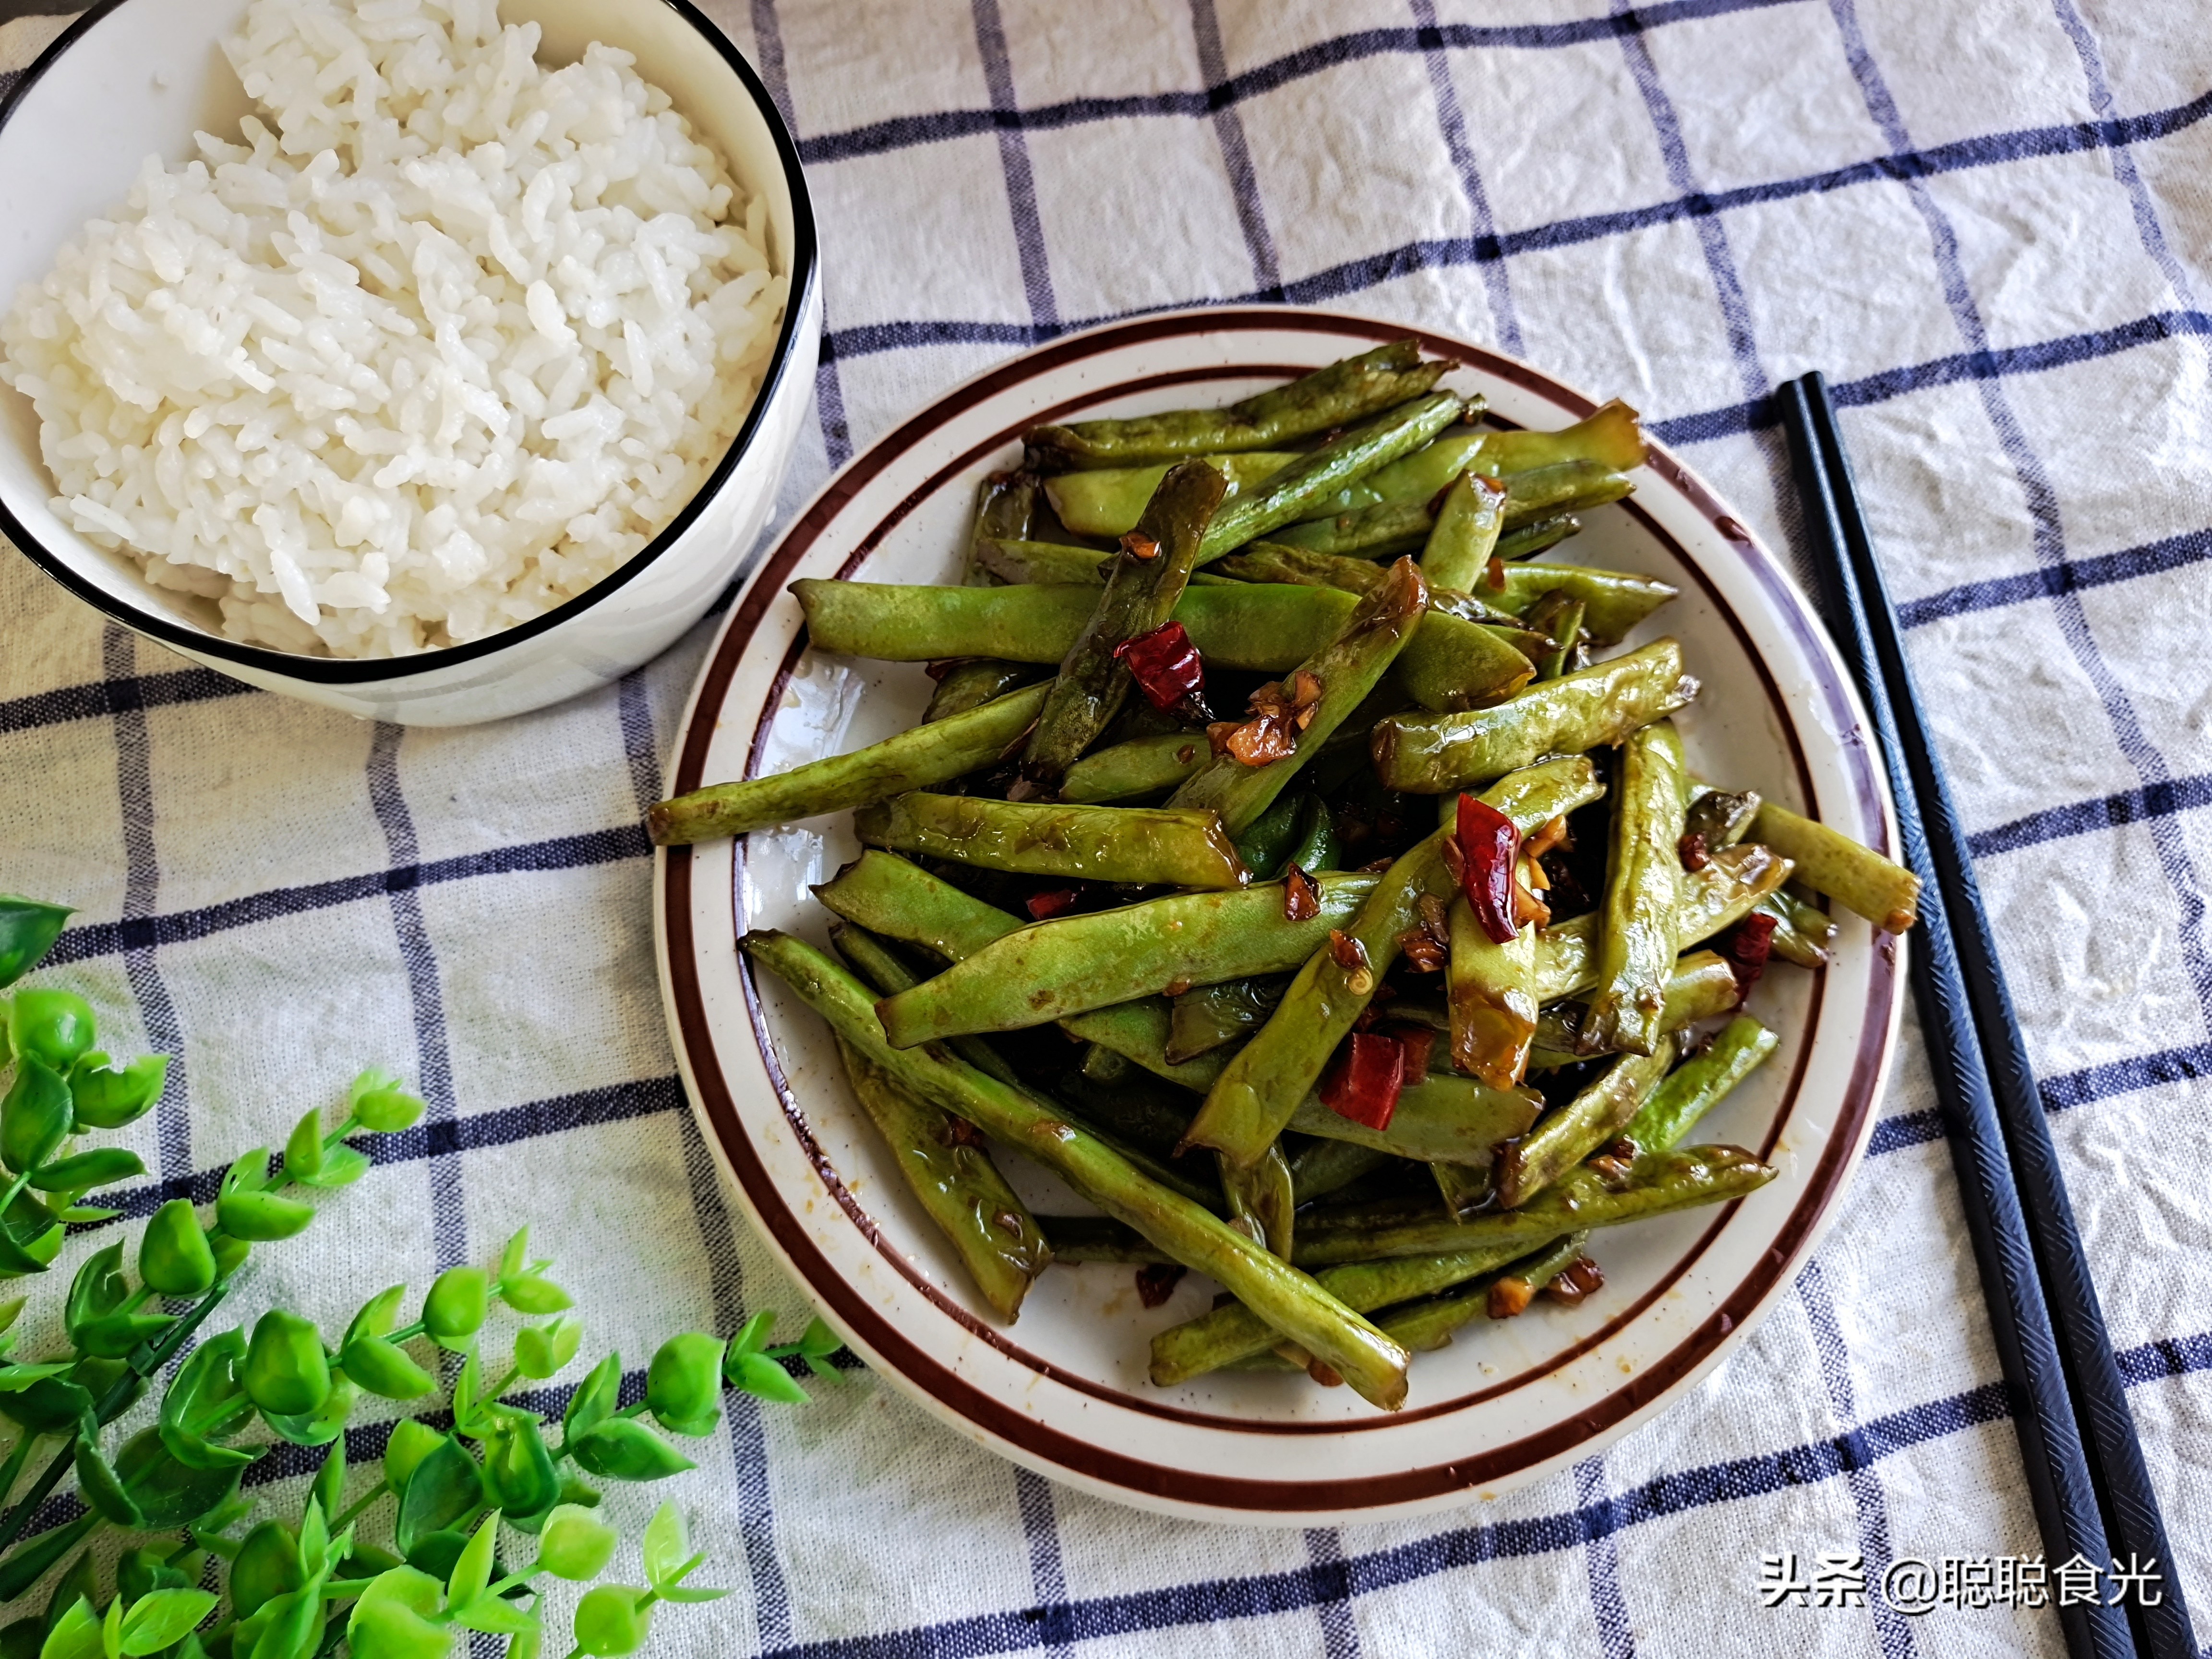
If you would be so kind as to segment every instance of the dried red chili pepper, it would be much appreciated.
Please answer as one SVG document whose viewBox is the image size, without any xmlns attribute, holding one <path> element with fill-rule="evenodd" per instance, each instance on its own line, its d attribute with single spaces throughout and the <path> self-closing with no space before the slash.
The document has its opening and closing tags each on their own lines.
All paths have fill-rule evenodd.
<svg viewBox="0 0 2212 1659">
<path fill-rule="evenodd" d="M 1492 942 L 1509 944 L 1517 934 L 1515 869 L 1521 836 L 1510 819 L 1474 796 L 1462 794 L 1459 799 L 1455 837 L 1465 859 L 1461 884 L 1477 921 Z"/>
<path fill-rule="evenodd" d="M 1285 916 L 1287 921 L 1296 922 L 1310 920 L 1317 915 L 1320 910 L 1317 884 L 1310 874 L 1295 863 L 1286 869 L 1285 878 Z"/>
<path fill-rule="evenodd" d="M 1524 1312 L 1534 1297 L 1536 1288 L 1525 1278 L 1511 1276 L 1494 1281 L 1488 1291 L 1486 1309 L 1487 1316 L 1493 1320 L 1502 1320 L 1516 1316 Z"/>
<path fill-rule="evenodd" d="M 1392 1034 L 1401 1046 L 1402 1086 L 1415 1086 L 1426 1078 L 1437 1034 L 1431 1027 L 1407 1025 L 1401 1028 Z"/>
<path fill-rule="evenodd" d="M 1747 999 L 1764 972 L 1771 951 L 1771 939 L 1778 920 L 1771 915 L 1755 912 L 1745 917 L 1720 940 L 1718 949 L 1734 973 L 1739 990 L 1739 1003 Z"/>
<path fill-rule="evenodd" d="M 1115 651 L 1114 657 L 1125 662 L 1142 694 L 1157 708 L 1166 712 L 1202 695 L 1205 679 L 1203 659 L 1180 623 L 1170 621 L 1158 629 L 1123 641 Z"/>
<path fill-rule="evenodd" d="M 1698 831 L 1686 831 L 1678 840 L 1678 854 L 1680 863 L 1686 870 L 1693 872 L 1702 870 L 1711 863 L 1711 855 L 1705 836 Z"/>
<path fill-rule="evenodd" d="M 945 1119 L 940 1139 L 948 1148 L 984 1146 L 984 1138 L 979 1130 L 964 1120 L 948 1114 Z"/>
<path fill-rule="evenodd" d="M 1355 995 L 1364 995 L 1373 989 L 1374 977 L 1370 960 L 1364 942 L 1337 929 L 1331 929 L 1328 939 L 1333 961 L 1347 975 L 1347 985 Z"/>
<path fill-rule="evenodd" d="M 1140 562 L 1147 562 L 1157 556 L 1159 551 L 1159 545 L 1157 541 L 1133 531 L 1120 538 L 1120 544 L 1122 550 Z"/>
<path fill-rule="evenodd" d="M 1025 902 L 1025 908 L 1033 919 L 1040 921 L 1061 914 L 1070 909 L 1079 902 L 1079 889 L 1068 888 L 1044 891 L 1031 896 Z"/>
<path fill-rule="evenodd" d="M 1320 1092 L 1322 1102 L 1339 1115 L 1380 1133 L 1388 1129 L 1403 1085 L 1404 1061 L 1402 1047 L 1395 1038 L 1373 1032 L 1355 1032 L 1347 1038 L 1323 1080 Z"/>
</svg>

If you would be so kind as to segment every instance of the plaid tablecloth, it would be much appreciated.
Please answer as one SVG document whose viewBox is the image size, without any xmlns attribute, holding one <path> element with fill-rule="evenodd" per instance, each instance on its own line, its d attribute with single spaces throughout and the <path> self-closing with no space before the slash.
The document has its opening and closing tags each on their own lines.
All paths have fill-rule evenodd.
<svg viewBox="0 0 2212 1659">
<path fill-rule="evenodd" d="M 2209 528 L 2212 37 L 2182 7 L 2095 0 L 1677 0 L 1607 15 L 1600 0 L 709 1 L 780 99 L 808 163 L 825 240 L 829 314 L 812 426 L 784 487 L 782 516 L 891 421 L 995 358 L 1093 319 L 1230 297 L 1328 303 L 1492 340 L 1598 393 L 1626 396 L 1778 546 L 1798 538 L 1770 390 L 1812 366 L 1833 380 L 1963 810 L 2191 1599 L 2212 1609 L 2212 1206 L 2200 1157 L 2211 1018 Z M 705 631 L 609 692 L 498 726 L 447 732 L 368 726 L 243 689 L 103 623 L 10 551 L 0 555 L 0 884 L 81 907 L 54 959 L 118 1036 L 179 1057 L 161 1110 L 137 1133 L 163 1193 L 208 1193 L 221 1166 L 374 1061 L 418 1078 L 431 1114 L 298 1244 L 270 1250 L 251 1291 L 338 1320 L 369 1290 L 489 1251 L 525 1220 L 577 1291 L 592 1333 L 639 1363 L 667 1332 L 803 1304 L 725 1201 L 676 1079 L 653 981 L 641 807 L 652 799 Z M 1420 1522 L 1280 1533 L 1154 1520 L 1056 1487 L 970 1449 L 865 1375 L 796 1410 L 735 1399 L 698 1472 L 674 1484 L 731 1599 L 665 1615 L 653 1650 L 696 1655 L 1285 1654 L 2004 1655 L 2059 1650 L 2050 1612 L 1973 1606 L 1978 1562 L 2040 1553 L 1924 1064 L 1909 1050 L 1836 1231 L 1773 1316 L 1700 1390 L 1607 1452 L 1528 1492 Z M 1761 1556 L 1955 1565 L 1950 1607 L 1761 1605 Z M 0 70 L 27 63 L 60 20 L 0 27 Z"/>
</svg>

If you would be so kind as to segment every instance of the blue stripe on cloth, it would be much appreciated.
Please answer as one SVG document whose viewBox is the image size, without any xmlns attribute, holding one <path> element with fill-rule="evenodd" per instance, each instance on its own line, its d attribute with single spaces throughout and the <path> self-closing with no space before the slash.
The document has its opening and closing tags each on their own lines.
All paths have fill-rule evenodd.
<svg viewBox="0 0 2212 1659">
<path fill-rule="evenodd" d="M 660 760 L 643 668 L 623 677 L 617 686 L 617 719 L 634 799 L 641 818 L 660 798 L 662 787 Z"/>
<path fill-rule="evenodd" d="M 2137 789 L 2040 811 L 1971 836 L 1969 847 L 1978 860 L 2051 841 L 2160 818 L 2212 805 L 2212 775 L 2197 775 L 2169 780 Z"/>
<path fill-rule="evenodd" d="M 1309 1574 L 1313 1607 L 1322 1632 L 1324 1659 L 1360 1659 L 1362 1650 L 1357 1623 L 1351 1607 L 1352 1587 L 1346 1568 L 1340 1533 L 1336 1528 L 1317 1528 L 1306 1530 L 1304 1539 L 1310 1562 Z"/>
<path fill-rule="evenodd" d="M 1468 206 L 1472 228 L 1477 239 L 1495 238 L 1497 226 L 1486 189 L 1474 156 L 1446 45 L 1444 31 L 1440 27 L 1433 0 L 1409 0 L 1437 110 L 1441 132 Z M 1506 352 L 1520 356 L 1525 350 L 1512 295 L 1509 270 L 1501 259 L 1481 264 L 1498 341 Z"/>
<path fill-rule="evenodd" d="M 803 153 L 805 148 L 792 94 L 775 0 L 751 0 L 750 15 L 754 34 L 757 66 L 787 129 Z M 823 438 L 829 469 L 833 471 L 842 466 L 854 453 L 850 428 L 844 408 L 841 380 L 833 354 L 828 349 L 828 301 L 825 289 L 823 303 L 824 337 L 816 368 L 816 414 Z"/>
<path fill-rule="evenodd" d="M 1212 118 L 1256 283 L 1252 297 L 1261 301 L 1283 299 L 1279 265 L 1242 123 L 1231 100 L 1212 106 Z M 1222 83 L 1226 76 L 1225 57 L 1212 0 L 1188 0 L 1194 36 L 1201 70 L 1212 84 Z"/>
<path fill-rule="evenodd" d="M 1796 1287 L 1806 1312 L 1831 1409 L 1849 1434 L 1858 1420 L 1850 1353 L 1818 1258 L 1808 1261 L 1798 1276 Z M 1856 1515 L 1860 1551 L 1867 1583 L 1879 1583 L 1893 1560 L 1887 1499 L 1878 1471 L 1870 1465 L 1847 1468 L 1845 1479 Z M 1867 1597 L 1879 1644 L 1886 1659 L 1910 1659 L 1917 1650 L 1911 1624 L 1883 1596 Z"/>
<path fill-rule="evenodd" d="M 394 866 L 380 872 L 268 890 L 192 909 L 140 919 L 88 924 L 65 930 L 44 963 L 49 967 L 105 956 L 140 946 L 172 945 L 261 922 L 458 880 L 517 872 L 560 871 L 649 857 L 653 849 L 641 825 L 634 823 L 415 864 Z"/>
<path fill-rule="evenodd" d="M 1939 1113 L 1930 1109 L 1894 1115 L 1878 1122 L 1869 1139 L 1868 1156 L 1874 1157 L 1941 1139 L 1944 1133 Z"/>
<path fill-rule="evenodd" d="M 1870 1421 L 1848 1435 L 1666 1475 L 1585 1510 L 1455 1528 L 1346 1559 L 1343 1567 L 1352 1599 L 1438 1577 L 1485 1562 L 1550 1553 L 1582 1547 L 1594 1528 L 1607 1532 L 1722 1502 L 1796 1489 L 2007 1417 L 2003 1385 L 1993 1382 Z M 1332 1579 L 1310 1566 L 1073 1601 L 1065 1609 L 1076 1638 L 1085 1641 L 1310 1609 L 1334 1590 Z M 1039 1620 L 1030 1611 L 978 1614 L 877 1634 L 799 1643 L 768 1651 L 762 1659 L 938 1659 L 1030 1651 L 1040 1646 Z"/>
<path fill-rule="evenodd" d="M 1027 304 L 1033 321 L 1042 329 L 1057 329 L 1058 312 L 1026 140 L 1018 124 L 1004 123 L 997 125 L 998 143 Z M 1013 113 L 1018 108 L 1006 36 L 997 0 L 970 0 L 975 33 L 994 113 Z"/>
<path fill-rule="evenodd" d="M 1422 270 L 1488 262 L 1595 240 L 1653 227 L 1874 182 L 1911 180 L 1958 171 L 2148 142 L 2185 130 L 2212 115 L 2212 90 L 2184 105 L 2121 119 L 2038 127 L 1876 157 L 1822 173 L 1718 191 L 1692 193 L 1645 206 L 1563 220 L 1518 232 L 1414 241 L 1289 282 L 1281 289 L 1226 296 L 1217 303 L 1249 303 L 1273 297 L 1306 304 L 1339 299 Z M 1987 354 L 1968 353 L 1847 383 L 1858 395 L 1838 401 L 1872 402 L 1950 380 L 1986 378 L 1984 357 L 2018 372 L 2100 356 L 2154 341 L 2212 331 L 2212 319 L 2193 310 L 2160 313 L 2112 329 Z M 824 332 L 823 351 L 837 360 L 927 345 L 1036 343 L 1036 331 L 1022 324 L 945 319 L 884 321 Z M 1774 425 L 1778 419 L 1765 398 L 1653 424 L 1654 433 L 1668 442 L 1697 441 Z M 1136 309 L 1067 321 L 1067 331 L 1144 313 Z M 2048 361 L 2036 361 L 2038 352 L 2057 353 Z"/>
<path fill-rule="evenodd" d="M 2171 781 L 2169 763 L 2145 732 L 2127 690 L 2101 651 L 2079 594 L 2063 586 L 2052 598 L 2053 610 L 2072 657 L 2095 691 L 2116 743 L 2145 787 Z M 1989 422 L 2013 471 L 2033 523 L 2037 561 L 2047 568 L 2061 568 L 2066 562 L 2065 535 L 2055 487 L 1999 380 L 1984 378 L 1977 386 Z M 2205 934 L 2206 903 L 2195 862 L 2179 828 L 2166 817 L 2148 821 L 2160 868 L 2181 911 L 2179 941 L 2203 1022 L 2212 1030 L 2212 956 Z M 1955 230 L 1923 181 L 1907 180 L 1906 193 L 1926 223 L 1948 308 L 1970 350 L 1979 355 L 1990 349 L 1986 327 L 1969 284 Z M 1895 150 L 1907 150 L 1912 141 L 1859 29 L 1854 0 L 1829 0 L 1844 51 L 1870 116 Z"/>
<path fill-rule="evenodd" d="M 2128 192 L 2140 236 L 2148 254 L 2160 267 L 2180 306 L 2189 309 L 2197 306 L 2193 288 L 2185 272 L 2170 248 L 2154 201 L 2125 146 L 2114 147 L 2111 159 L 2115 178 Z M 2112 119 L 2117 108 L 2099 45 L 2072 0 L 2052 0 L 2054 9 L 2081 62 L 2093 109 L 2100 118 Z"/>
<path fill-rule="evenodd" d="M 2063 1111 L 2119 1095 L 2161 1085 L 2212 1078 L 2212 1043 L 2198 1043 L 2140 1054 L 2043 1079 L 2039 1086 L 2046 1110 Z"/>
<path fill-rule="evenodd" d="M 137 663 L 135 636 L 111 622 L 102 629 L 102 670 L 112 711 L 120 826 L 125 854 L 125 886 L 121 917 L 128 927 L 155 915 L 161 876 L 154 836 L 151 739 L 144 707 L 131 694 Z M 189 1082 L 180 1019 L 159 967 L 153 941 L 142 939 L 125 951 L 125 972 L 149 1045 L 170 1061 L 156 1112 L 157 1154 L 164 1178 L 183 1177 L 192 1167 Z"/>
<path fill-rule="evenodd" d="M 1615 1522 L 1611 1499 L 1607 1494 L 1603 1458 L 1601 1454 L 1580 1461 L 1573 1469 L 1577 1504 L 1585 1522 L 1584 1563 L 1595 1619 L 1604 1659 L 1635 1659 L 1636 1650 L 1632 1627 L 1620 1588 L 1617 1551 L 1613 1540 Z"/>
<path fill-rule="evenodd" d="M 1028 1469 L 1017 1467 L 1012 1470 L 1016 1498 L 1027 1551 L 1040 1645 L 1048 1653 L 1065 1654 L 1074 1638 L 1066 1613 L 1068 1595 L 1052 1483 Z"/>
<path fill-rule="evenodd" d="M 125 707 L 143 710 L 223 697 L 257 695 L 256 689 L 202 667 L 189 670 L 138 672 L 0 701 L 0 735 L 80 720 L 109 717 Z"/>
<path fill-rule="evenodd" d="M 416 1051 L 415 1084 L 426 1105 L 426 1123 L 451 1126 L 458 1118 L 440 970 L 416 884 L 388 888 L 388 903 L 408 987 Z M 370 802 L 394 868 L 416 865 L 418 842 L 398 774 L 398 754 L 406 728 L 381 721 L 375 726 L 367 771 Z M 434 1152 L 428 1174 L 434 1258 L 441 1269 L 459 1265 L 468 1255 L 465 1206 L 457 1159 Z"/>
<path fill-rule="evenodd" d="M 2071 590 L 2083 590 L 2162 574 L 2212 559 L 2212 530 L 2197 530 L 2107 554 L 2066 560 L 2062 565 L 1953 586 L 1899 605 L 1899 621 L 1909 629 L 1943 618 L 2018 604 Z"/>
<path fill-rule="evenodd" d="M 1671 23 L 1795 3 L 1795 0 L 1663 0 L 1626 13 L 1545 24 L 1425 26 L 1363 30 L 1322 40 L 1234 76 L 1201 63 L 1206 83 L 1202 90 L 1071 100 L 1028 110 L 993 108 L 943 111 L 897 117 L 801 142 L 801 159 L 811 164 L 826 163 L 1000 130 L 1042 131 L 1135 117 L 1206 117 L 1331 69 L 1380 55 L 1422 53 L 1437 47 L 1564 47 L 1641 32 Z"/>
<path fill-rule="evenodd" d="M 1695 213 L 1693 222 L 1745 398 L 1753 402 L 1766 398 L 1771 386 L 1762 365 L 1747 299 L 1734 264 L 1725 228 L 1717 213 Z M 1692 205 L 1707 201 L 1692 168 L 1676 110 L 1660 78 L 1647 42 L 1638 33 L 1625 33 L 1620 37 L 1624 57 L 1650 119 L 1670 185 L 1683 195 L 1677 199 Z M 1617 0 L 1617 11 L 1628 10 L 1627 0 Z"/>
</svg>

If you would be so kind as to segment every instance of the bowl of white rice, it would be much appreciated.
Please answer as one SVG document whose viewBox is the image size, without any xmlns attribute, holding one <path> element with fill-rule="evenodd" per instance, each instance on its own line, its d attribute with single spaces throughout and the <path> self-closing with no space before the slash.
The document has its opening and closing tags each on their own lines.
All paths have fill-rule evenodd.
<svg viewBox="0 0 2212 1659">
<path fill-rule="evenodd" d="M 668 647 L 725 592 L 760 536 L 804 416 L 820 328 L 819 274 L 812 213 L 795 149 L 760 77 L 717 26 L 682 0 L 106 0 L 62 34 L 0 106 L 0 535 L 112 618 L 241 681 L 367 717 L 422 725 L 471 724 L 546 705 L 614 680 Z"/>
</svg>

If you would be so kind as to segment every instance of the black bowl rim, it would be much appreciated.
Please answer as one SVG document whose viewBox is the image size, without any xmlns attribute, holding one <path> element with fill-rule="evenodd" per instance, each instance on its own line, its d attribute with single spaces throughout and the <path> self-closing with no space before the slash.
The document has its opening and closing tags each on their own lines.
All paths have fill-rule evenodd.
<svg viewBox="0 0 2212 1659">
<path fill-rule="evenodd" d="M 547 634 L 622 589 L 656 562 L 690 527 L 727 481 L 748 450 L 790 368 L 797 333 L 819 276 L 815 216 L 796 145 L 764 82 L 721 29 L 688 0 L 658 0 L 691 27 L 736 74 L 765 119 L 792 197 L 794 233 L 785 313 L 767 372 L 742 427 L 692 498 L 646 547 L 592 586 L 545 614 L 471 642 L 386 659 L 308 656 L 248 645 L 178 624 L 107 593 L 31 535 L 3 499 L 0 499 L 0 532 L 52 579 L 113 620 L 185 653 L 284 678 L 327 686 L 375 684 L 463 665 Z M 0 102 L 0 131 L 4 129 L 33 85 L 77 40 L 131 0 L 100 0 L 51 43 Z"/>
</svg>

